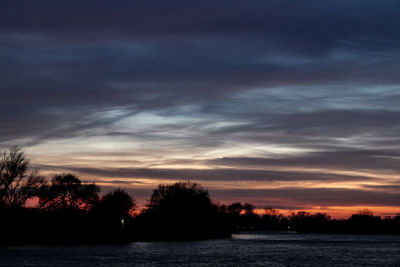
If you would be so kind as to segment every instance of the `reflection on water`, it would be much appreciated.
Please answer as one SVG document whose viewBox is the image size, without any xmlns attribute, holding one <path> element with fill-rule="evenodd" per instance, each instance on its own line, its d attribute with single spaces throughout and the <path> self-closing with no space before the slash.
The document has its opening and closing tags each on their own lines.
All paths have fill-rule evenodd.
<svg viewBox="0 0 400 267">
<path fill-rule="evenodd" d="M 299 234 L 292 232 L 282 232 L 278 233 L 262 232 L 251 232 L 234 235 L 231 239 L 184 242 L 137 242 L 122 246 L 103 246 L 51 247 L 29 246 L 0 248 L 0 264 L 4 266 L 17 265 L 38 265 L 42 266 L 67 265 L 81 266 L 106 265 L 144 265 L 167 266 L 177 265 L 184 266 L 228 265 L 249 266 L 247 265 L 296 266 L 336 265 L 345 266 L 400 266 L 400 236 L 366 235 L 335 235 Z"/>
</svg>

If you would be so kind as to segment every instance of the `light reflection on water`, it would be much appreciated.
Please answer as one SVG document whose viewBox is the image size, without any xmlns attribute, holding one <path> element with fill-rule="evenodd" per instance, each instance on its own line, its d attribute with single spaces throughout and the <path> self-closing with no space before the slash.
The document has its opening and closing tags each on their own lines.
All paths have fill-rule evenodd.
<svg viewBox="0 0 400 267">
<path fill-rule="evenodd" d="M 24 265 L 55 266 L 104 266 L 108 265 L 123 266 L 133 265 L 142 266 L 172 266 L 176 265 L 185 266 L 261 266 L 265 265 L 274 266 L 324 266 L 328 265 L 345 266 L 400 266 L 400 236 L 368 235 L 337 235 L 299 234 L 292 232 L 248 232 L 234 235 L 231 239 L 179 242 L 137 242 L 121 246 L 83 246 L 69 247 L 65 246 L 53 247 L 29 246 L 0 248 L 0 266 Z"/>
</svg>

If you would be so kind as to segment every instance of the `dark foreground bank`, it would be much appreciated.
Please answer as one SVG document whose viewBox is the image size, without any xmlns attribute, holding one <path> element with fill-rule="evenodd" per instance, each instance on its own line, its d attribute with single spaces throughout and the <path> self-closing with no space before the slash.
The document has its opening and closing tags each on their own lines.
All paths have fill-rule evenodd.
<svg viewBox="0 0 400 267">
<path fill-rule="evenodd" d="M 0 245 L 4 246 L 11 245 L 43 244 L 47 245 L 74 244 L 110 244 L 115 243 L 122 244 L 137 241 L 175 241 L 229 238 L 232 234 L 245 230 L 254 232 L 259 231 L 276 231 L 289 230 L 301 233 L 375 234 L 400 235 L 400 217 L 382 218 L 366 212 L 353 215 L 348 220 L 335 220 L 324 214 L 311 214 L 300 212 L 287 217 L 280 215 L 258 215 L 254 213 L 246 213 L 239 210 L 235 213 L 224 210 L 215 205 L 200 205 L 195 208 L 189 208 L 194 204 L 189 201 L 183 201 L 169 207 L 149 209 L 134 217 L 126 214 L 122 218 L 119 213 L 103 212 L 92 210 L 69 209 L 52 211 L 36 209 L 0 209 L 0 229 L 3 229 Z"/>
</svg>

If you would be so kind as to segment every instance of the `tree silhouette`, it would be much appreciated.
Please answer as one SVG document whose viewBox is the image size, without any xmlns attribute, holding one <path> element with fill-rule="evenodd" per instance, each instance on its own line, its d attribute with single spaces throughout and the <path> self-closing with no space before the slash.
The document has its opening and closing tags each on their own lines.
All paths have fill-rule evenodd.
<svg viewBox="0 0 400 267">
<path fill-rule="evenodd" d="M 119 189 L 114 189 L 113 191 L 106 194 L 100 201 L 96 202 L 89 212 L 91 223 L 91 228 L 96 234 L 93 239 L 105 240 L 121 241 L 129 239 L 131 234 L 133 219 L 130 213 L 136 208 L 136 202 L 134 198 L 129 195 L 126 191 Z M 98 233 L 102 233 L 99 238 Z"/>
<path fill-rule="evenodd" d="M 274 217 L 278 217 L 280 215 L 279 210 L 269 207 L 265 207 L 264 209 L 265 213 L 265 216 Z"/>
<path fill-rule="evenodd" d="M 180 182 L 170 185 L 159 185 L 157 189 L 153 190 L 150 201 L 147 206 L 150 210 L 154 211 L 179 212 L 191 210 L 206 209 L 210 207 L 211 203 L 209 196 L 208 191 L 204 190 L 201 186 L 195 183 L 185 182 Z"/>
<path fill-rule="evenodd" d="M 261 218 L 262 223 L 262 228 L 266 230 L 278 230 L 287 229 L 287 226 L 284 221 L 288 219 L 283 217 L 283 215 L 279 213 L 279 210 L 271 208 L 272 207 L 265 207 L 264 209 L 265 213 Z"/>
<path fill-rule="evenodd" d="M 28 165 L 29 163 L 20 147 L 15 146 L 4 152 L 0 161 L 0 206 L 11 207 L 23 207 L 28 199 L 38 195 L 40 187 L 45 183 L 44 178 L 38 175 L 37 171 L 33 171 L 28 174 Z"/>
<path fill-rule="evenodd" d="M 200 239 L 207 238 L 211 236 L 227 236 L 230 230 L 222 226 L 223 222 L 219 216 L 218 207 L 211 202 L 208 192 L 199 185 L 195 183 L 185 182 L 180 182 L 170 185 L 160 185 L 154 190 L 148 203 L 147 208 L 138 218 L 139 227 L 145 230 L 144 233 L 136 233 L 139 235 L 144 235 L 144 238 L 151 239 Z"/>
<path fill-rule="evenodd" d="M 98 193 L 100 189 L 97 185 L 93 184 L 84 184 L 75 176 L 71 174 L 61 174 L 55 176 L 52 180 L 50 185 L 43 187 L 39 196 L 39 204 L 41 208 L 52 210 L 63 209 L 89 209 L 98 199 Z"/>
<path fill-rule="evenodd" d="M 331 217 L 325 213 L 321 213 L 311 214 L 308 212 L 303 211 L 299 211 L 296 213 L 292 213 L 290 217 L 289 217 L 292 229 L 293 229 L 299 232 L 326 232 L 330 231 L 331 223 Z"/>
<path fill-rule="evenodd" d="M 350 226 L 350 231 L 353 232 L 366 233 L 375 231 L 381 227 L 382 221 L 381 217 L 377 216 L 374 216 L 373 212 L 367 209 L 366 209 L 359 211 L 358 214 L 353 214 L 348 220 L 348 222 Z"/>
<path fill-rule="evenodd" d="M 129 217 L 131 212 L 136 208 L 136 203 L 135 199 L 128 194 L 125 190 L 119 189 L 114 189 L 113 191 L 108 193 L 99 201 L 94 205 L 92 209 L 92 213 L 95 213 L 99 215 L 102 215 L 114 218 L 118 218 L 120 220 Z"/>
<path fill-rule="evenodd" d="M 244 208 L 244 207 L 240 202 L 236 202 L 231 204 L 227 207 L 228 213 L 231 213 L 229 214 L 234 215 L 239 216 L 242 211 Z"/>
<path fill-rule="evenodd" d="M 245 210 L 245 214 L 248 215 L 254 214 L 254 212 L 255 206 L 253 204 L 249 203 L 244 203 L 243 208 Z"/>
</svg>

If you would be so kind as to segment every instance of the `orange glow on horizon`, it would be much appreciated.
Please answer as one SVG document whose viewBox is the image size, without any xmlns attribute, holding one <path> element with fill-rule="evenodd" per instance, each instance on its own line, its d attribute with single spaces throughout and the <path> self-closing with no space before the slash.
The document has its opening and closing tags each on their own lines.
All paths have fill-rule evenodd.
<svg viewBox="0 0 400 267">
<path fill-rule="evenodd" d="M 293 213 L 296 213 L 302 211 L 312 214 L 320 213 L 324 213 L 328 215 L 333 219 L 348 219 L 351 215 L 356 214 L 361 211 L 366 209 L 373 212 L 374 216 L 380 216 L 383 218 L 386 216 L 390 216 L 392 217 L 400 214 L 400 207 L 378 206 L 332 206 L 323 208 L 316 207 L 305 209 L 293 210 L 283 209 L 279 210 L 279 213 L 285 216 L 289 216 Z M 259 215 L 265 215 L 265 209 L 255 209 L 254 212 Z"/>
<path fill-rule="evenodd" d="M 380 216 L 383 218 L 387 216 L 393 217 L 400 214 L 400 207 L 380 206 L 330 206 L 325 208 L 317 207 L 313 207 L 306 209 L 293 210 L 285 209 L 276 209 L 281 215 L 285 216 L 289 216 L 293 213 L 296 213 L 302 211 L 307 212 L 311 214 L 324 213 L 328 215 L 333 219 L 348 219 L 351 215 L 356 214 L 361 211 L 366 209 L 373 212 L 374 216 Z M 26 207 L 30 208 L 34 208 L 38 206 L 38 198 L 36 197 L 27 200 Z M 140 214 L 142 210 L 146 208 L 144 205 L 138 205 L 136 209 L 130 215 L 136 216 Z M 260 216 L 265 215 L 265 209 L 256 208 L 253 212 Z"/>
</svg>

